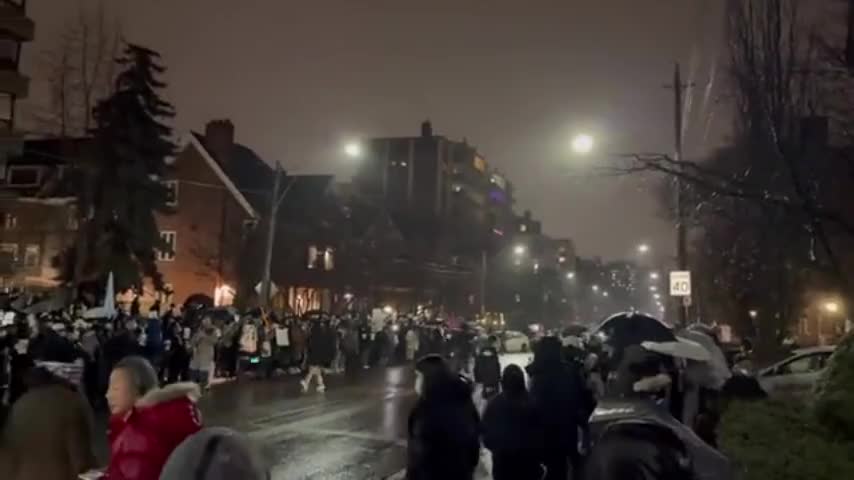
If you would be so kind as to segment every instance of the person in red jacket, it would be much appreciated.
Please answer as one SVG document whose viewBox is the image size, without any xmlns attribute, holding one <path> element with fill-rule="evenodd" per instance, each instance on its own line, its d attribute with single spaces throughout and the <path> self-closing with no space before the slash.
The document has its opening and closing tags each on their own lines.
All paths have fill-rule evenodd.
<svg viewBox="0 0 854 480">
<path fill-rule="evenodd" d="M 187 438 L 201 429 L 200 413 L 195 403 L 201 394 L 198 385 L 191 383 L 180 383 L 158 388 L 157 375 L 150 363 L 142 357 L 127 357 L 116 365 L 111 374 L 109 388 L 106 395 L 111 414 L 108 436 L 111 454 L 106 474 L 106 480 L 157 480 L 172 451 Z"/>
</svg>

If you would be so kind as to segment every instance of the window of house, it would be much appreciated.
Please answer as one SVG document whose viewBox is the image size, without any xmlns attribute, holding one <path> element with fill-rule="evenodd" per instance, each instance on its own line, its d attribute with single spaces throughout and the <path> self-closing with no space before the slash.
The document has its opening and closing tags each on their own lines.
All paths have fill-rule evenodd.
<svg viewBox="0 0 854 480">
<path fill-rule="evenodd" d="M 11 230 L 17 228 L 17 218 L 15 214 L 9 213 L 5 213 L 3 216 L 3 228 L 7 230 Z"/>
<path fill-rule="evenodd" d="M 308 247 L 307 269 L 316 270 L 330 271 L 334 269 L 334 249 L 319 247 L 313 245 Z"/>
<path fill-rule="evenodd" d="M 3 66 L 7 68 L 16 68 L 19 49 L 19 42 L 11 38 L 0 38 L 0 66 Z"/>
<path fill-rule="evenodd" d="M 13 111 L 14 103 L 13 98 L 11 95 L 4 93 L 0 93 L 0 127 L 7 129 L 11 127 L 11 123 L 13 118 Z"/>
<path fill-rule="evenodd" d="M 7 183 L 11 186 L 37 186 L 39 183 L 41 175 L 41 168 L 34 166 L 10 166 L 7 171 Z"/>
<path fill-rule="evenodd" d="M 164 186 L 166 187 L 167 191 L 167 205 L 171 207 L 178 207 L 178 201 L 179 185 L 177 180 L 169 180 L 164 182 Z"/>
<path fill-rule="evenodd" d="M 39 266 L 40 258 L 40 246 L 37 244 L 29 244 L 25 246 L 24 257 L 24 266 L 31 268 Z"/>
<path fill-rule="evenodd" d="M 16 261 L 18 257 L 18 245 L 14 243 L 0 243 L 0 253 L 7 255 L 11 257 L 13 261 Z"/>
<path fill-rule="evenodd" d="M 76 205 L 71 205 L 68 209 L 66 226 L 68 230 L 76 231 L 79 227 L 78 211 Z"/>
<path fill-rule="evenodd" d="M 165 242 L 167 249 L 162 251 L 158 251 L 157 257 L 158 261 L 163 261 L 165 262 L 174 260 L 176 256 L 176 238 L 177 234 L 173 231 L 162 231 L 161 234 L 161 239 Z"/>
</svg>

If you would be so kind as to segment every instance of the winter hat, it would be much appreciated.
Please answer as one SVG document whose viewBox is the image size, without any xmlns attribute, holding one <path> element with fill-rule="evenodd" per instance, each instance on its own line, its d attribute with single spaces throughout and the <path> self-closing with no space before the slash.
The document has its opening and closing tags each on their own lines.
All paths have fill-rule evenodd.
<svg viewBox="0 0 854 480">
<path fill-rule="evenodd" d="M 157 374 L 150 362 L 144 358 L 139 356 L 128 356 L 119 361 L 113 369 L 114 371 L 120 369 L 124 370 L 129 376 L 140 397 L 152 390 L 158 387 L 159 383 Z"/>
<path fill-rule="evenodd" d="M 437 386 L 455 377 L 448 365 L 440 355 L 434 354 L 428 354 L 417 361 L 415 367 L 416 371 L 422 374 L 423 380 L 423 391 L 427 392 L 431 391 Z"/>
<path fill-rule="evenodd" d="M 63 362 L 40 361 L 36 361 L 35 366 L 46 371 L 52 375 L 65 381 L 78 388 L 82 383 L 84 368 L 82 362 L 69 363 Z"/>
<path fill-rule="evenodd" d="M 246 436 L 233 430 L 219 427 L 204 429 L 189 437 L 172 452 L 160 475 L 160 480 L 265 480 L 270 478 L 269 470 L 257 449 Z"/>
</svg>

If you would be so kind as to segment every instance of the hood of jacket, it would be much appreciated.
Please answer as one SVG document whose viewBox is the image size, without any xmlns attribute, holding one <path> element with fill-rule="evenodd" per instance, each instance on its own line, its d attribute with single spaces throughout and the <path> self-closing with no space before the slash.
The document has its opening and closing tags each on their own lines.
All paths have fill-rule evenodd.
<svg viewBox="0 0 854 480">
<path fill-rule="evenodd" d="M 201 396 L 201 392 L 200 388 L 197 384 L 190 382 L 183 382 L 168 385 L 164 387 L 154 389 L 138 399 L 135 403 L 135 408 L 139 409 L 151 407 L 178 399 L 185 398 L 195 404 Z"/>
</svg>

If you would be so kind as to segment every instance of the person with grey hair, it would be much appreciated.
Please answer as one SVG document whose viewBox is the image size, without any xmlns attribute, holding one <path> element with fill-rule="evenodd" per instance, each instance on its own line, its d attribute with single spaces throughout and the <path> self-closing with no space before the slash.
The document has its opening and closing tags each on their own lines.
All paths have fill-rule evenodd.
<svg viewBox="0 0 854 480">
<path fill-rule="evenodd" d="M 106 396 L 111 414 L 109 429 L 110 461 L 106 474 L 109 480 L 157 480 L 170 454 L 188 437 L 201 430 L 201 418 L 196 403 L 200 395 L 199 386 L 193 383 L 178 383 L 159 388 L 157 374 L 152 365 L 142 357 L 131 356 L 123 359 L 117 363 L 110 376 L 110 385 Z"/>
<path fill-rule="evenodd" d="M 230 429 L 220 427 L 206 428 L 191 436 L 175 449 L 164 467 L 159 480 L 269 480 L 270 472 L 258 450 L 245 435 Z"/>
</svg>

